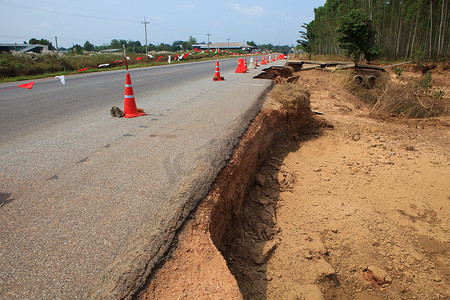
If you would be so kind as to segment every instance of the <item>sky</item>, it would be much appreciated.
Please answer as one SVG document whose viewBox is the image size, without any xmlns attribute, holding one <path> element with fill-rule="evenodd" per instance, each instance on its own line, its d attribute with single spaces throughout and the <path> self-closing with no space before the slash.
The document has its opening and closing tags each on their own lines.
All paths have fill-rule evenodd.
<svg viewBox="0 0 450 300">
<path fill-rule="evenodd" d="M 58 46 L 67 48 L 75 44 L 83 45 L 87 41 L 95 45 L 109 44 L 112 39 L 139 40 L 144 46 L 145 38 L 144 16 L 147 22 L 147 38 L 149 44 L 172 43 L 177 40 L 187 41 L 191 35 L 200 43 L 209 41 L 206 34 L 210 33 L 210 42 L 240 42 L 253 41 L 257 44 L 296 45 L 301 24 L 310 22 L 314 17 L 314 9 L 324 4 L 326 0 L 291 0 L 287 1 L 249 0 L 210 1 L 190 0 L 155 1 L 151 0 L 120 1 L 114 0 L 33 0 L 0 0 L 0 43 L 22 43 L 32 38 L 47 39 L 55 46 L 55 36 L 58 36 Z"/>
</svg>

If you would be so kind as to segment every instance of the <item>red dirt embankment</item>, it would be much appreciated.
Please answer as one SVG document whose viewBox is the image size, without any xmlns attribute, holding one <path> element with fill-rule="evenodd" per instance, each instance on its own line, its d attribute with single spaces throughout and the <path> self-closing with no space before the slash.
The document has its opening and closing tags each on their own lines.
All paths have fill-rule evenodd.
<svg viewBox="0 0 450 300">
<path fill-rule="evenodd" d="M 179 299 L 218 298 L 240 299 L 242 296 L 234 276 L 230 273 L 225 260 L 220 252 L 223 237 L 233 216 L 238 215 L 246 192 L 255 182 L 255 174 L 261 164 L 267 157 L 274 142 L 289 132 L 306 128 L 315 125 L 309 108 L 298 109 L 294 112 L 288 113 L 285 109 L 272 107 L 263 108 L 257 116 L 241 139 L 226 167 L 221 171 L 206 199 L 199 205 L 192 219 L 188 220 L 178 236 L 176 247 L 165 262 L 154 274 L 150 279 L 148 285 L 140 294 L 140 299 Z"/>
</svg>

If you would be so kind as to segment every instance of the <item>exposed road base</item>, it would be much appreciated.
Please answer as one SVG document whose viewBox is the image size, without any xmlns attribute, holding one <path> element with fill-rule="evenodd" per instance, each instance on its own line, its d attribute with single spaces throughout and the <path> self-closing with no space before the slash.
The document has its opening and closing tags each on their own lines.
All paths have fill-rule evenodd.
<svg viewBox="0 0 450 300">
<path fill-rule="evenodd" d="M 168 258 L 151 277 L 146 288 L 140 293 L 139 298 L 144 299 L 197 299 L 206 297 L 236 299 L 242 298 L 237 282 L 229 270 L 225 260 L 220 252 L 223 237 L 233 217 L 238 214 L 248 189 L 255 181 L 255 173 L 269 154 L 274 142 L 289 132 L 297 132 L 316 125 L 309 108 L 300 110 L 294 114 L 289 114 L 283 109 L 265 106 L 257 116 L 241 139 L 234 151 L 231 159 L 220 173 L 206 198 L 199 206 L 192 218 L 188 220 L 178 235 L 178 243 Z"/>
</svg>

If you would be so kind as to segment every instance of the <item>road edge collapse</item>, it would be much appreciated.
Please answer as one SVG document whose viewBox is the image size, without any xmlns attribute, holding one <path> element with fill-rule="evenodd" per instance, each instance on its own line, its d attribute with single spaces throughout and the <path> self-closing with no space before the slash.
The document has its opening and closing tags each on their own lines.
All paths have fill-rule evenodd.
<svg viewBox="0 0 450 300">
<path fill-rule="evenodd" d="M 199 205 L 195 212 L 180 230 L 171 251 L 150 276 L 145 287 L 137 295 L 137 299 L 195 299 L 204 297 L 222 299 L 241 299 L 242 297 L 235 279 L 229 270 L 225 260 L 220 252 L 222 239 L 233 218 L 240 210 L 247 191 L 255 182 L 256 172 L 268 156 L 273 145 L 278 141 L 291 133 L 301 132 L 321 122 L 313 117 L 313 113 L 309 107 L 287 112 L 282 106 L 272 107 L 263 108 L 252 122 L 233 151 L 232 157 L 221 171 L 212 185 L 208 194 Z"/>
<path fill-rule="evenodd" d="M 153 228 L 149 225 L 141 227 L 133 241 L 127 246 L 126 250 L 111 263 L 102 274 L 98 285 L 92 286 L 89 295 L 89 299 L 132 299 L 142 290 L 154 270 L 167 256 L 176 244 L 176 235 L 187 219 L 208 194 L 214 181 L 219 173 L 229 161 L 235 147 L 239 143 L 239 139 L 245 132 L 251 122 L 260 111 L 266 96 L 273 86 L 273 82 L 266 82 L 262 90 L 255 100 L 251 102 L 246 110 L 234 120 L 228 130 L 218 138 L 214 140 L 196 169 L 180 183 L 179 187 L 170 198 L 170 205 L 177 207 L 177 212 L 172 219 L 162 221 L 157 228 Z"/>
</svg>

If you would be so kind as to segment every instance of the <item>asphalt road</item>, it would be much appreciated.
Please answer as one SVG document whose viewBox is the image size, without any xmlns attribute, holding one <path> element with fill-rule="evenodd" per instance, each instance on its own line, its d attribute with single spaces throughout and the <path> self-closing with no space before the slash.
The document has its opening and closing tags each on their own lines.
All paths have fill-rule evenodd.
<svg viewBox="0 0 450 300">
<path fill-rule="evenodd" d="M 220 70 L 226 81 L 213 83 L 215 61 L 136 69 L 130 71 L 137 106 L 144 108 L 149 115 L 133 119 L 111 118 L 108 110 L 114 105 L 123 106 L 125 71 L 115 71 L 67 76 L 65 86 L 56 79 L 36 83 L 32 90 L 12 89 L 0 92 L 0 211 L 1 219 L 0 238 L 0 299 L 109 298 L 127 297 L 136 291 L 168 248 L 177 229 L 196 205 L 206 194 L 213 180 L 230 155 L 239 138 L 260 108 L 262 97 L 271 85 L 271 81 L 252 79 L 260 70 L 244 74 L 236 74 L 237 59 L 220 60 Z M 0 90 L 15 86 L 20 83 L 0 84 Z"/>
</svg>

